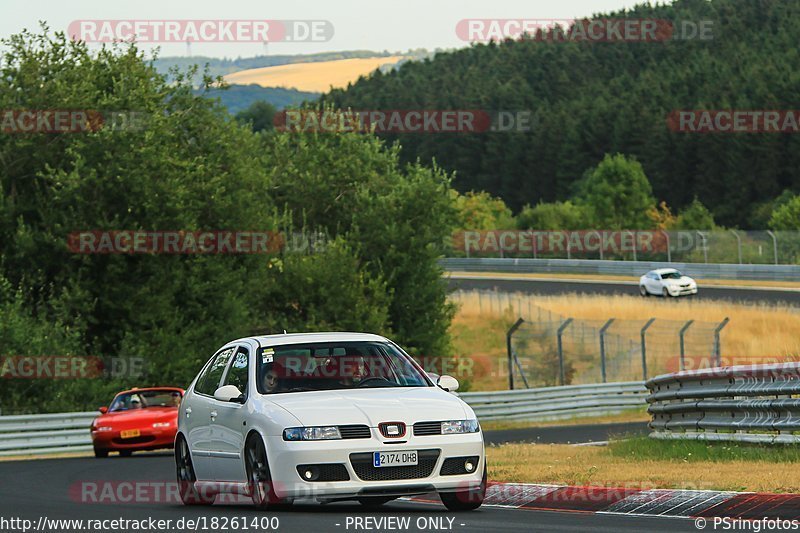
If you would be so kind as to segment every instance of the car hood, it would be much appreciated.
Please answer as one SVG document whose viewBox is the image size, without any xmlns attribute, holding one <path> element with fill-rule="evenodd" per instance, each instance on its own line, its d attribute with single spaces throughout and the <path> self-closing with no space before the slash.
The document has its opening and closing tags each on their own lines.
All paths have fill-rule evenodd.
<svg viewBox="0 0 800 533">
<path fill-rule="evenodd" d="M 467 415 L 463 402 L 453 395 L 437 387 L 414 387 L 412 388 L 378 388 L 288 393 L 269 395 L 267 399 L 283 408 L 296 417 L 305 426 L 360 424 L 376 427 L 381 422 L 403 422 L 409 425 L 419 421 L 465 419 Z"/>
<path fill-rule="evenodd" d="M 119 424 L 127 426 L 138 423 L 149 423 L 175 421 L 177 420 L 178 409 L 175 407 L 152 407 L 148 408 L 123 411 L 111 412 L 101 415 L 95 420 L 96 425 L 114 426 L 115 424 Z"/>
<path fill-rule="evenodd" d="M 675 286 L 689 284 L 694 282 L 694 280 L 686 276 L 682 276 L 681 278 L 677 279 L 671 279 L 663 280 L 663 283 L 668 286 Z"/>
</svg>

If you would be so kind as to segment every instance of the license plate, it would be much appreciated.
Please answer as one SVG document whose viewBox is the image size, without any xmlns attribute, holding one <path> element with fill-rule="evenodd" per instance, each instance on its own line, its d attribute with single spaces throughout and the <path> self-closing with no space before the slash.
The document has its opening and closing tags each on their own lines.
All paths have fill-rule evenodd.
<svg viewBox="0 0 800 533">
<path fill-rule="evenodd" d="M 373 463 L 374 467 L 405 466 L 412 466 L 418 464 L 418 451 L 399 451 L 397 452 L 374 452 L 373 457 Z"/>
<path fill-rule="evenodd" d="M 139 437 L 141 433 L 139 429 L 136 429 L 132 430 L 124 430 L 120 432 L 120 435 L 123 439 Z"/>
</svg>

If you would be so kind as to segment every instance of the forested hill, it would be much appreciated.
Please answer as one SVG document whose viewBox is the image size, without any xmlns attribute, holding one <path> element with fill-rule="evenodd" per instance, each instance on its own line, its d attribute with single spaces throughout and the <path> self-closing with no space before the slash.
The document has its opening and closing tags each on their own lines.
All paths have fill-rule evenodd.
<svg viewBox="0 0 800 533">
<path fill-rule="evenodd" d="M 412 62 L 389 74 L 378 74 L 324 97 L 337 105 L 357 109 L 447 109 L 534 110 L 538 119 L 530 133 L 498 134 L 385 134 L 389 139 L 400 139 L 405 160 L 435 160 L 446 169 L 458 171 L 455 186 L 462 191 L 480 189 L 500 196 L 515 210 L 528 203 L 566 199 L 586 170 L 595 166 L 605 154 L 618 152 L 636 157 L 643 165 L 657 198 L 679 209 L 697 196 L 710 207 L 719 223 L 746 228 L 764 224 L 756 215 L 759 203 L 767 202 L 788 188 L 800 190 L 800 134 L 774 133 L 678 133 L 667 128 L 667 114 L 678 109 L 800 109 L 800 3 L 795 0 L 681 0 L 669 5 L 640 6 L 630 11 L 596 16 L 667 19 L 671 21 L 713 19 L 713 39 L 660 42 L 543 42 L 520 40 L 474 45 L 421 62 Z"/>
</svg>

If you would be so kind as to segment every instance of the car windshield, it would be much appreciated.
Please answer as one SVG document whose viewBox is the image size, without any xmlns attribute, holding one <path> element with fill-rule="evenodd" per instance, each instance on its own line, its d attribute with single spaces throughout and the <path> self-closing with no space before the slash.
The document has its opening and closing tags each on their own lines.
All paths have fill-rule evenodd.
<svg viewBox="0 0 800 533">
<path fill-rule="evenodd" d="M 681 272 L 677 271 L 663 273 L 661 273 L 662 279 L 679 279 L 683 276 Z"/>
<path fill-rule="evenodd" d="M 379 342 L 348 342 L 344 343 L 315 343 L 265 347 L 259 350 L 258 359 L 257 387 L 261 394 L 378 387 L 422 387 L 431 386 L 431 382 L 409 357 L 392 344 Z"/>
<path fill-rule="evenodd" d="M 109 408 L 109 412 L 123 411 L 156 407 L 179 407 L 182 397 L 179 391 L 168 389 L 159 389 L 157 390 L 149 390 L 133 391 L 117 395 Z"/>
</svg>

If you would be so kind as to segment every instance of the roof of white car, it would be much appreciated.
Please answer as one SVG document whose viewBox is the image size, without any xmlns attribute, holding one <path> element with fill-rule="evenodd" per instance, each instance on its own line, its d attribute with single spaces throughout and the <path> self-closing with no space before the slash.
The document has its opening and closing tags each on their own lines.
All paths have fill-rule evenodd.
<svg viewBox="0 0 800 533">
<path fill-rule="evenodd" d="M 262 346 L 271 346 L 291 344 L 299 344 L 321 342 L 339 342 L 370 341 L 387 342 L 386 338 L 378 335 L 366 333 L 344 332 L 322 332 L 318 333 L 289 333 L 249 337 L 254 339 Z"/>
<path fill-rule="evenodd" d="M 660 268 L 662 269 L 657 269 L 650 271 L 652 272 L 661 275 L 668 273 L 672 273 L 677 272 L 677 270 L 673 268 Z"/>
</svg>

